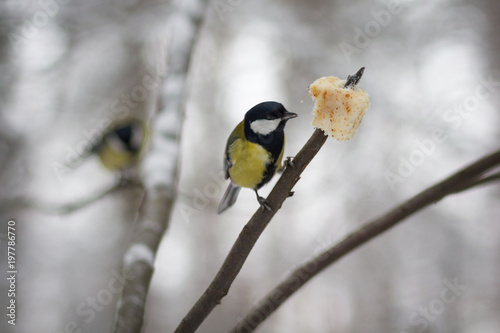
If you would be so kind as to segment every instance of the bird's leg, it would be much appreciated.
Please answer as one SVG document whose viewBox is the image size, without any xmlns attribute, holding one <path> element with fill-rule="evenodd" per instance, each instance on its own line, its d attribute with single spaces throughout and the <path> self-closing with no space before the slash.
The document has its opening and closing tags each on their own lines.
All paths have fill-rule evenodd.
<svg viewBox="0 0 500 333">
<path fill-rule="evenodd" d="M 284 167 L 286 168 L 290 167 L 293 168 L 295 167 L 293 162 L 293 158 L 295 157 L 288 156 L 288 158 L 287 156 L 284 162 Z"/>
<path fill-rule="evenodd" d="M 262 211 L 263 211 L 267 210 L 272 211 L 271 207 L 268 204 L 265 198 L 262 197 L 258 195 L 257 189 L 254 189 L 255 193 L 256 193 L 257 199 L 261 207 Z"/>
</svg>

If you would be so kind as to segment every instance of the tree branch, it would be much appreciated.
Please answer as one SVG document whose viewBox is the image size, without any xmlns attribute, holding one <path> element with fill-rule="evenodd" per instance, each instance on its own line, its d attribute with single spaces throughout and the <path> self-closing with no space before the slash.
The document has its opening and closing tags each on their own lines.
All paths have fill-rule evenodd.
<svg viewBox="0 0 500 333">
<path fill-rule="evenodd" d="M 258 306 L 254 307 L 230 332 L 234 333 L 251 332 L 270 315 L 296 291 L 317 274 L 327 267 L 355 249 L 394 226 L 421 209 L 440 200 L 448 195 L 469 189 L 475 186 L 498 180 L 500 177 L 499 173 L 482 177 L 489 169 L 500 165 L 500 150 L 481 159 L 466 167 L 444 180 L 425 190 L 379 217 L 369 222 L 349 235 L 339 243 L 310 260 L 298 268 L 287 278 L 271 291 L 260 301 Z"/>
<path fill-rule="evenodd" d="M 135 180 L 131 179 L 124 182 L 118 182 L 103 191 L 73 202 L 61 204 L 54 204 L 45 202 L 32 198 L 28 198 L 20 196 L 4 201 L 0 201 L 0 210 L 9 208 L 20 209 L 33 209 L 49 215 L 67 215 L 84 208 L 98 201 L 107 196 L 123 190 L 128 190 L 132 189 L 143 190 L 142 184 Z"/>
<path fill-rule="evenodd" d="M 242 230 L 219 271 L 209 286 L 199 299 L 183 319 L 175 331 L 178 333 L 195 332 L 196 330 L 216 306 L 220 303 L 222 298 L 226 295 L 256 242 L 270 221 L 281 207 L 283 203 L 291 194 L 291 190 L 299 179 L 301 174 L 323 145 L 327 138 L 326 134 L 320 129 L 316 129 L 310 138 L 286 169 L 266 200 L 271 210 L 265 210 L 263 211 L 259 208 Z M 362 76 L 364 71 L 364 66 L 356 74 L 348 76 L 344 88 L 353 87 L 358 83 Z"/>
<path fill-rule="evenodd" d="M 497 180 L 500 180 L 500 172 L 496 173 L 494 173 L 487 175 L 483 175 L 476 177 L 468 182 L 463 184 L 459 187 L 456 188 L 453 193 L 457 193 L 462 192 L 471 188 L 490 183 Z"/>
<path fill-rule="evenodd" d="M 322 130 L 316 129 L 312 136 L 293 160 L 293 167 L 287 167 L 266 200 L 272 210 L 265 210 L 263 211 L 259 208 L 243 229 L 234 244 L 219 271 L 209 286 L 182 321 L 175 331 L 179 333 L 194 332 L 201 324 L 215 307 L 228 292 L 230 287 L 243 265 L 250 252 L 265 228 L 276 213 L 281 207 L 293 187 L 299 179 L 300 175 L 325 142 L 327 137 Z"/>
</svg>

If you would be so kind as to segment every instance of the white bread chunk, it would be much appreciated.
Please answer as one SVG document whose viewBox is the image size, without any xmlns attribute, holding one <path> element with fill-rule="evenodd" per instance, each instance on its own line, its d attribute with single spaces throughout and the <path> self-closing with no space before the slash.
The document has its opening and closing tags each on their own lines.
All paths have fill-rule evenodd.
<svg viewBox="0 0 500 333">
<path fill-rule="evenodd" d="M 340 141 L 347 140 L 354 136 L 370 103 L 368 94 L 363 90 L 355 86 L 351 88 L 344 88 L 346 81 L 335 77 L 322 77 L 313 82 L 309 87 L 309 92 L 315 101 L 315 105 L 313 111 L 313 118 L 312 125 L 317 128 L 321 129 L 327 134 Z"/>
</svg>

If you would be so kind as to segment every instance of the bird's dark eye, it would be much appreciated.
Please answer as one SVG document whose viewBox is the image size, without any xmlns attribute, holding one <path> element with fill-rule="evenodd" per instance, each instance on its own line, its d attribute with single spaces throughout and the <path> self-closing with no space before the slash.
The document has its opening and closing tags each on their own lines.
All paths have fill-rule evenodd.
<svg viewBox="0 0 500 333">
<path fill-rule="evenodd" d="M 275 118 L 274 117 L 272 114 L 268 114 L 266 118 L 267 120 L 271 120 Z"/>
</svg>

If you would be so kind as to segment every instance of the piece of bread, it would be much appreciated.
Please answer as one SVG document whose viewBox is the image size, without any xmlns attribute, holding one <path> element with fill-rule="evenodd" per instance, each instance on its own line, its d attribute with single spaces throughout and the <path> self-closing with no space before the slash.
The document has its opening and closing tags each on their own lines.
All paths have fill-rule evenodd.
<svg viewBox="0 0 500 333">
<path fill-rule="evenodd" d="M 309 92 L 315 101 L 315 105 L 313 111 L 313 118 L 312 125 L 317 128 L 321 129 L 327 134 L 340 141 L 347 140 L 354 136 L 369 105 L 369 97 L 367 93 L 356 86 L 352 88 L 344 88 L 346 81 L 335 77 L 322 77 L 313 82 L 309 87 Z"/>
</svg>

